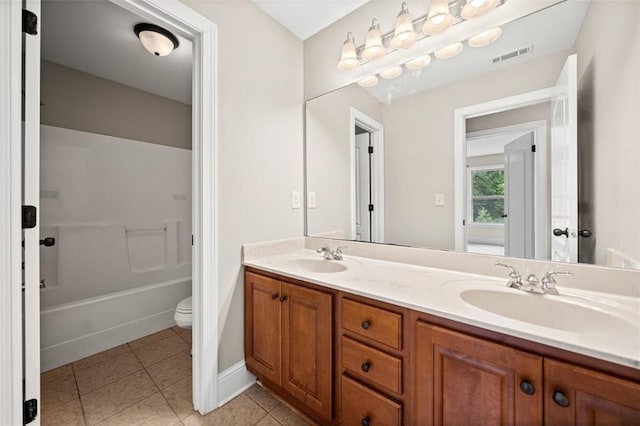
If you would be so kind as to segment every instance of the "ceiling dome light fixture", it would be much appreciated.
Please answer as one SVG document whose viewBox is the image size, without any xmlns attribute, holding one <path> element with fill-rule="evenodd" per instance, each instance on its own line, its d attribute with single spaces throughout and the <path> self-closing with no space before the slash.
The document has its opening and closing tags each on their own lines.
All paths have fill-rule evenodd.
<svg viewBox="0 0 640 426">
<path fill-rule="evenodd" d="M 434 56 L 439 59 L 448 59 L 452 58 L 456 56 L 462 52 L 464 48 L 462 43 L 458 42 L 455 43 L 435 51 Z"/>
<path fill-rule="evenodd" d="M 135 25 L 134 30 L 135 33 L 146 50 L 156 56 L 166 56 L 179 46 L 179 42 L 176 36 L 167 30 L 154 24 L 146 23 L 142 23 Z"/>
<path fill-rule="evenodd" d="M 494 8 L 499 4 L 499 0 L 467 0 L 467 1 L 461 12 L 461 17 L 466 20 L 468 20 L 484 15 L 490 11 Z"/>
<path fill-rule="evenodd" d="M 425 34 L 434 35 L 445 31 L 454 24 L 454 18 L 451 14 L 449 8 L 448 0 L 431 0 L 427 19 L 423 25 L 422 30 Z"/>
<path fill-rule="evenodd" d="M 403 2 L 401 10 L 398 15 L 395 24 L 395 28 L 394 35 L 391 41 L 391 46 L 396 49 L 408 49 L 416 43 L 417 39 L 417 34 L 414 29 L 413 22 L 409 13 L 407 3 Z"/>
<path fill-rule="evenodd" d="M 342 47 L 341 58 L 337 66 L 338 70 L 343 71 L 350 71 L 355 69 L 360 65 L 359 60 L 357 56 L 355 44 L 355 40 L 353 34 L 349 32 L 345 41 L 344 42 Z"/>
<path fill-rule="evenodd" d="M 370 61 L 381 58 L 385 55 L 385 48 L 383 44 L 378 21 L 375 17 L 372 21 L 372 24 L 368 31 L 364 50 L 362 52 L 362 58 Z"/>
<path fill-rule="evenodd" d="M 469 46 L 475 48 L 479 47 L 483 47 L 493 43 L 500 37 L 502 33 L 502 29 L 499 27 L 497 27 L 492 29 L 482 32 L 469 38 L 468 41 Z"/>
<path fill-rule="evenodd" d="M 378 78 L 374 75 L 373 75 L 361 79 L 357 81 L 357 84 L 362 87 L 367 88 L 375 86 L 378 82 Z"/>
<path fill-rule="evenodd" d="M 381 77 L 385 79 L 392 79 L 397 77 L 401 75 L 403 71 L 402 67 L 398 66 L 393 67 L 379 73 L 380 77 Z"/>
<path fill-rule="evenodd" d="M 410 60 L 405 63 L 406 68 L 410 70 L 419 70 L 427 66 L 431 61 L 431 57 L 428 53 L 427 55 L 421 56 L 417 58 Z"/>
</svg>

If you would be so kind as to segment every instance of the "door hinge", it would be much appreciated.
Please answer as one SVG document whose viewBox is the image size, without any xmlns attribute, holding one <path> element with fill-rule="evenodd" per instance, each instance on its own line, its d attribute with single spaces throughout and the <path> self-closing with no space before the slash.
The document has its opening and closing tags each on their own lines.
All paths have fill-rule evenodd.
<svg viewBox="0 0 640 426">
<path fill-rule="evenodd" d="M 23 205 L 22 208 L 22 229 L 30 229 L 35 227 L 37 223 L 36 224 L 37 218 L 37 210 L 35 206 Z"/>
<path fill-rule="evenodd" d="M 194 244 L 194 235 L 192 235 L 192 247 Z"/>
<path fill-rule="evenodd" d="M 467 220 L 463 219 L 462 224 L 464 227 L 466 225 L 466 221 Z"/>
<path fill-rule="evenodd" d="M 27 424 L 35 420 L 38 414 L 38 404 L 37 399 L 31 399 L 23 402 L 23 424 Z"/>
<path fill-rule="evenodd" d="M 531 150 L 534 154 L 536 151 L 536 146 L 534 143 L 531 147 Z"/>
<path fill-rule="evenodd" d="M 374 152 L 374 148 L 373 146 L 369 146 L 368 149 L 368 154 L 373 154 Z"/>
<path fill-rule="evenodd" d="M 373 212 L 374 210 L 374 206 L 373 204 L 369 204 L 368 206 L 368 210 L 369 212 Z"/>
<path fill-rule="evenodd" d="M 36 14 L 26 9 L 22 9 L 22 31 L 30 35 L 37 35 L 38 18 Z"/>
</svg>

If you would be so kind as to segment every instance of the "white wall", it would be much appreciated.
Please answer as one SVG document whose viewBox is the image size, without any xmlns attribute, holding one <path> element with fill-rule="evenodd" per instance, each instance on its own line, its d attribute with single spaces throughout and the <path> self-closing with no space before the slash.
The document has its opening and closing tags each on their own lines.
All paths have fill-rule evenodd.
<svg viewBox="0 0 640 426">
<path fill-rule="evenodd" d="M 382 119 L 382 105 L 378 100 L 357 85 L 351 85 L 310 101 L 306 105 L 306 164 L 307 190 L 316 193 L 316 208 L 307 210 L 307 235 L 317 235 L 341 230 L 344 235 L 349 235 L 351 230 L 351 187 L 350 140 L 354 130 L 351 125 L 351 111 L 352 107 L 380 123 Z"/>
<path fill-rule="evenodd" d="M 223 371 L 243 359 L 243 281 L 241 265 L 241 244 L 299 236 L 303 234 L 303 209 L 291 210 L 291 190 L 303 191 L 303 69 L 302 42 L 248 0 L 204 2 L 185 0 L 186 4 L 218 25 L 218 61 L 219 66 L 218 93 L 219 152 L 218 165 L 219 191 L 218 195 L 219 223 L 218 284 L 220 323 L 219 370 Z"/>
<path fill-rule="evenodd" d="M 576 44 L 578 59 L 579 100 L 588 100 L 588 104 L 580 108 L 581 143 L 588 143 L 593 158 L 584 166 L 592 179 L 589 198 L 593 206 L 593 223 L 596 263 L 605 264 L 607 249 L 613 248 L 640 264 L 640 179 L 640 1 L 616 1 L 592 0 Z"/>
</svg>

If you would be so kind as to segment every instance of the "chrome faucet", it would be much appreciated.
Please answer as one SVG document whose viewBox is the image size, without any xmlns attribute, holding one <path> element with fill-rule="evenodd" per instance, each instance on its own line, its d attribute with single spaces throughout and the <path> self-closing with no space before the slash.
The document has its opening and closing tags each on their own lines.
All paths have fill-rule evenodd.
<svg viewBox="0 0 640 426">
<path fill-rule="evenodd" d="M 572 273 L 568 271 L 550 271 L 545 273 L 541 280 L 534 274 L 530 274 L 523 284 L 521 275 L 512 266 L 501 263 L 495 263 L 496 266 L 504 267 L 510 269 L 509 275 L 510 279 L 507 284 L 508 287 L 514 288 L 537 294 L 544 294 L 559 295 L 556 285 L 557 283 L 555 279 L 555 275 L 571 275 Z"/>
<path fill-rule="evenodd" d="M 346 247 L 339 247 L 334 251 L 330 249 L 328 245 L 323 245 L 315 251 L 318 252 L 316 253 L 323 254 L 324 259 L 329 260 L 343 260 L 343 249 L 346 249 Z"/>
<path fill-rule="evenodd" d="M 498 262 L 494 264 L 497 266 L 507 268 L 510 270 L 509 275 L 509 280 L 507 284 L 508 287 L 517 289 L 521 289 L 523 284 L 522 280 L 522 276 L 517 272 L 513 266 Z"/>
</svg>

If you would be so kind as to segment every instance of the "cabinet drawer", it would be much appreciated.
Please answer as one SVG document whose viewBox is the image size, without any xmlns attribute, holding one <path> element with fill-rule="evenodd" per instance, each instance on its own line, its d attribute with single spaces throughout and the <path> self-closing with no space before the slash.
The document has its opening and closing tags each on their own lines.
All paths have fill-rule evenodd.
<svg viewBox="0 0 640 426">
<path fill-rule="evenodd" d="M 341 416 L 340 423 L 345 426 L 356 425 L 364 425 L 368 424 L 372 426 L 379 425 L 389 426 L 402 424 L 402 406 L 399 404 L 389 399 L 343 375 L 341 375 Z"/>
<path fill-rule="evenodd" d="M 376 307 L 346 299 L 342 299 L 342 327 L 347 330 L 398 350 L 402 350 L 402 315 Z"/>
<path fill-rule="evenodd" d="M 350 373 L 355 376 L 380 387 L 398 396 L 402 395 L 402 360 L 398 358 L 357 342 L 343 335 L 342 339 L 341 360 L 342 367 Z"/>
</svg>

